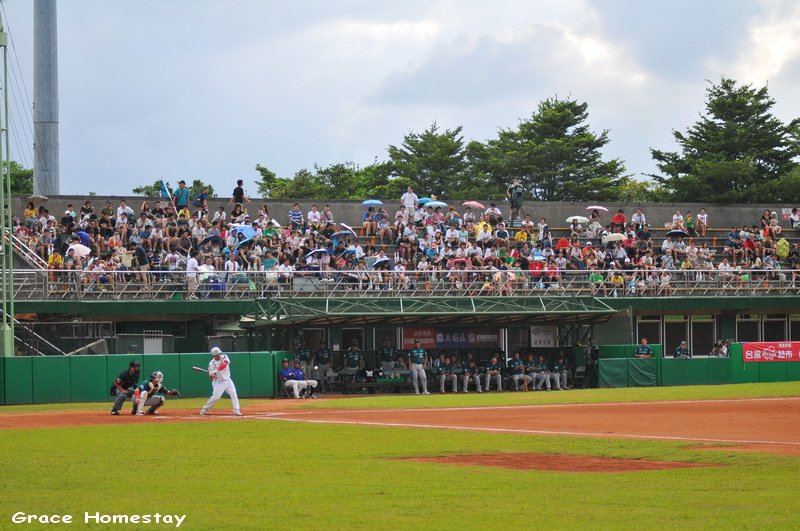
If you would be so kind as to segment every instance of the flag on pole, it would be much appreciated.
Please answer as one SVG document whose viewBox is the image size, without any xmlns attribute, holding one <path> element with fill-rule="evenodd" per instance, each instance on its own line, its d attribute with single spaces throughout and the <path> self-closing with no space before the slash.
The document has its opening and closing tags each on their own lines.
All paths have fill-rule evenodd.
<svg viewBox="0 0 800 531">
<path fill-rule="evenodd" d="M 171 201 L 172 197 L 168 187 L 163 179 L 161 181 L 161 197 L 170 199 Z"/>
</svg>

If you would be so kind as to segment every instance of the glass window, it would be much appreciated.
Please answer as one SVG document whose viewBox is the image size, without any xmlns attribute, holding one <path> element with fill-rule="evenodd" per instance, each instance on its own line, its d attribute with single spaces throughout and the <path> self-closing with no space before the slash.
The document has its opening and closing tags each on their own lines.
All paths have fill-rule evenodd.
<svg viewBox="0 0 800 531">
<path fill-rule="evenodd" d="M 657 321 L 649 320 L 642 320 L 641 317 L 637 324 L 637 344 L 641 339 L 643 337 L 647 337 L 650 344 L 657 344 L 661 343 L 661 326 L 660 317 Z M 628 341 L 620 341 L 620 343 L 624 343 Z"/>
<path fill-rule="evenodd" d="M 761 341 L 760 332 L 760 322 L 756 319 L 750 319 L 750 316 L 740 316 L 737 320 L 737 341 L 741 342 L 750 341 Z M 746 317 L 748 319 L 742 319 L 742 317 Z"/>
<path fill-rule="evenodd" d="M 763 324 L 763 341 L 785 341 L 787 337 L 786 330 L 786 316 L 780 316 L 780 319 L 776 319 L 775 316 L 770 315 L 765 317 Z"/>
<path fill-rule="evenodd" d="M 707 355 L 711 351 L 713 344 L 716 340 L 716 321 L 712 319 L 698 319 L 692 316 L 691 325 L 691 338 L 690 351 L 693 356 Z"/>
<path fill-rule="evenodd" d="M 688 339 L 688 320 L 680 321 L 674 319 L 676 316 L 672 316 L 673 320 L 665 321 L 664 326 L 664 337 L 662 341 L 662 356 L 671 356 L 675 348 L 679 346 L 680 342 Z"/>
</svg>

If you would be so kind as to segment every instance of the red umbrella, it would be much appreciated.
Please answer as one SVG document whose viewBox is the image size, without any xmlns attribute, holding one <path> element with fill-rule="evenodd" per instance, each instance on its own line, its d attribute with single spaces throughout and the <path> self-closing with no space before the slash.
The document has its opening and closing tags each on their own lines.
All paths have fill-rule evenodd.
<svg viewBox="0 0 800 531">
<path fill-rule="evenodd" d="M 472 207 L 474 208 L 485 209 L 485 206 L 481 203 L 477 201 L 467 201 L 462 203 L 463 206 Z"/>
</svg>

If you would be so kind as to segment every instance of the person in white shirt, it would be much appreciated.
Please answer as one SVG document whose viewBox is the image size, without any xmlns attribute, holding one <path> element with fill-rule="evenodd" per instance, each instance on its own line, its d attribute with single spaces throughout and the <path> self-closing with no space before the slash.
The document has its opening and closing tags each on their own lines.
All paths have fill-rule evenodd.
<svg viewBox="0 0 800 531">
<path fill-rule="evenodd" d="M 313 204 L 310 211 L 308 213 L 306 219 L 309 226 L 311 230 L 319 230 L 321 222 L 321 215 L 316 204 Z"/>
<path fill-rule="evenodd" d="M 407 224 L 409 220 L 409 212 L 405 205 L 401 205 L 397 211 L 395 215 L 395 221 L 399 223 Z"/>
<path fill-rule="evenodd" d="M 417 207 L 419 199 L 417 195 L 413 192 L 413 187 L 408 186 L 407 191 L 401 195 L 401 204 L 405 207 L 407 211 L 413 211 Z"/>
<path fill-rule="evenodd" d="M 646 222 L 646 217 L 643 213 L 641 208 L 637 208 L 635 213 L 631 216 L 631 221 L 634 225 L 636 230 L 640 230 Z"/>
<path fill-rule="evenodd" d="M 704 208 L 701 208 L 697 216 L 697 230 L 702 237 L 705 237 L 708 226 L 708 216 Z"/>
<path fill-rule="evenodd" d="M 218 221 L 223 224 L 226 220 L 226 213 L 224 207 L 220 206 L 218 210 L 214 215 L 212 219 L 212 224 Z"/>
<path fill-rule="evenodd" d="M 198 253 L 195 250 L 190 251 L 190 256 L 187 262 L 186 274 L 187 294 L 187 299 L 196 299 L 197 297 L 195 294 L 199 285 L 198 275 L 198 271 L 200 271 L 198 262 L 196 257 Z"/>
</svg>

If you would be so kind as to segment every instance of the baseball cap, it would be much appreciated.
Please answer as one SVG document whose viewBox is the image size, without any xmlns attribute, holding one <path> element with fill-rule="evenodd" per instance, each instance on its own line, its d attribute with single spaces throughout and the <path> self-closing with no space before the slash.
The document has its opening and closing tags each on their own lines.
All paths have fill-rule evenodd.
<svg viewBox="0 0 800 531">
<path fill-rule="evenodd" d="M 179 183 L 177 184 L 186 184 L 185 180 L 181 180 L 177 182 Z"/>
<path fill-rule="evenodd" d="M 287 358 L 283 358 L 282 362 L 288 363 L 289 361 L 289 359 Z"/>
<path fill-rule="evenodd" d="M 419 339 L 415 339 L 414 342 L 415 343 L 420 343 L 420 340 Z"/>
<path fill-rule="evenodd" d="M 140 365 L 140 364 L 137 360 L 133 360 L 129 363 L 129 367 L 139 367 Z"/>
</svg>

